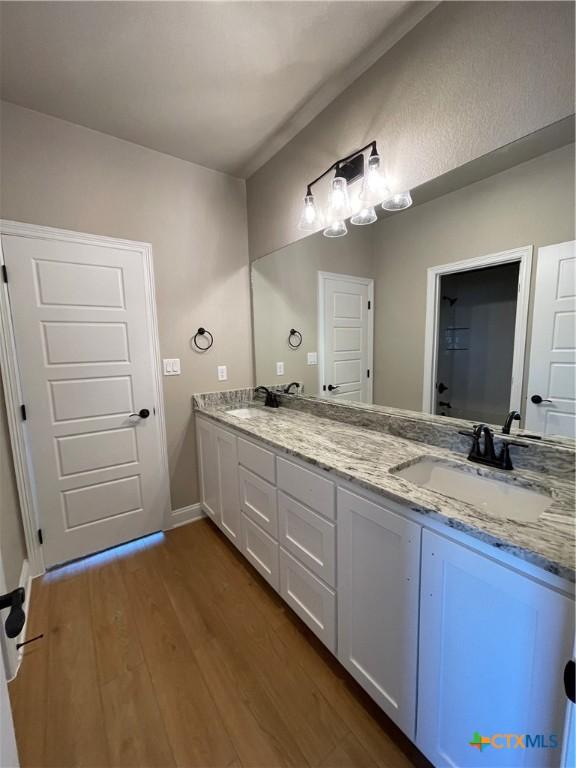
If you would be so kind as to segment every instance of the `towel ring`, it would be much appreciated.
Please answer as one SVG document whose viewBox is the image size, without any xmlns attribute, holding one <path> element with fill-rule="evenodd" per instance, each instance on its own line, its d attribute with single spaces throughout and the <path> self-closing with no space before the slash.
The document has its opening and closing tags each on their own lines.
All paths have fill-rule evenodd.
<svg viewBox="0 0 576 768">
<path fill-rule="evenodd" d="M 289 346 L 293 349 L 297 349 L 301 346 L 303 338 L 301 333 L 295 329 L 291 329 L 289 334 L 288 341 Z M 294 344 L 293 339 L 297 339 Z"/>
<path fill-rule="evenodd" d="M 197 350 L 202 351 L 202 352 L 206 351 L 212 347 L 214 341 L 213 336 L 210 331 L 202 327 L 199 327 L 193 338 L 193 343 Z M 198 344 L 198 337 L 209 337 L 207 340 L 208 342 L 206 346 L 202 346 Z"/>
</svg>

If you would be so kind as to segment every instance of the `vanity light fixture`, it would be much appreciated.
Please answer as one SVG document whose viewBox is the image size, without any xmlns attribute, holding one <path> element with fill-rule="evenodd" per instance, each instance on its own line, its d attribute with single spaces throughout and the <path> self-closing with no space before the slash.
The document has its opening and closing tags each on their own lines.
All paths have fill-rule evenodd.
<svg viewBox="0 0 576 768">
<path fill-rule="evenodd" d="M 327 237 L 340 237 L 347 234 L 346 220 L 351 214 L 350 202 L 348 189 L 349 185 L 358 180 L 363 178 L 362 187 L 359 196 L 359 209 L 354 212 L 350 221 L 352 225 L 366 225 L 377 221 L 375 206 L 381 203 L 384 210 L 392 211 L 403 210 L 412 204 L 410 191 L 392 194 L 380 169 L 380 157 L 375 140 L 364 147 L 349 155 L 334 162 L 329 168 L 308 184 L 299 223 L 300 230 L 313 232 L 325 226 L 323 234 Z M 325 223 L 314 196 L 311 187 L 335 170 L 331 185 Z M 364 153 L 370 149 L 366 172 Z"/>
<path fill-rule="evenodd" d="M 331 222 L 346 219 L 350 214 L 350 204 L 348 192 L 348 182 L 346 177 L 342 172 L 340 167 L 337 166 L 334 178 L 332 182 L 329 200 L 328 213 L 328 220 Z"/>
<path fill-rule="evenodd" d="M 413 202 L 409 191 L 398 193 L 393 195 L 382 203 L 382 209 L 389 211 L 396 211 L 403 210 L 411 206 Z"/>
<path fill-rule="evenodd" d="M 327 237 L 340 237 L 346 235 L 348 232 L 345 221 L 343 219 L 339 220 L 335 220 L 326 228 L 324 230 L 323 234 Z"/>
<path fill-rule="evenodd" d="M 351 213 L 348 191 L 348 181 L 338 164 L 331 186 L 327 216 L 327 221 L 328 225 L 324 231 L 325 237 L 339 237 L 347 234 L 347 229 L 345 220 Z"/>
<path fill-rule="evenodd" d="M 306 231 L 314 231 L 322 225 L 322 219 L 321 214 L 316 205 L 315 199 L 308 186 L 306 197 L 304 199 L 304 204 L 299 224 L 299 229 Z"/>
<path fill-rule="evenodd" d="M 370 224 L 376 221 L 377 217 L 374 206 L 366 206 L 368 207 L 363 207 L 356 213 L 352 216 L 350 221 L 354 225 L 365 225 Z"/>
<path fill-rule="evenodd" d="M 386 180 L 380 171 L 380 158 L 375 143 L 372 147 L 368 162 L 368 169 L 364 177 L 361 191 L 359 197 L 360 201 L 372 207 L 380 203 L 389 197 L 391 193 L 388 187 Z"/>
</svg>

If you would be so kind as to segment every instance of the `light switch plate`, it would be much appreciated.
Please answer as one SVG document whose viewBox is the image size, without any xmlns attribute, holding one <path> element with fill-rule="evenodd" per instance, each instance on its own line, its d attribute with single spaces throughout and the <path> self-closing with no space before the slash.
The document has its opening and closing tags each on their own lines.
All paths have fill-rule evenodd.
<svg viewBox="0 0 576 768">
<path fill-rule="evenodd" d="M 308 352 L 307 355 L 307 364 L 310 365 L 317 365 L 317 352 Z"/>
<path fill-rule="evenodd" d="M 180 375 L 181 371 L 180 366 L 180 359 L 176 358 L 177 359 L 163 359 L 163 372 L 165 376 Z"/>
<path fill-rule="evenodd" d="M 284 362 L 276 362 L 276 373 L 279 377 L 280 376 L 284 375 Z"/>
<path fill-rule="evenodd" d="M 221 381 L 225 381 L 228 379 L 227 370 L 227 366 L 225 365 L 220 365 L 222 366 L 218 366 L 217 370 L 218 380 Z"/>
</svg>

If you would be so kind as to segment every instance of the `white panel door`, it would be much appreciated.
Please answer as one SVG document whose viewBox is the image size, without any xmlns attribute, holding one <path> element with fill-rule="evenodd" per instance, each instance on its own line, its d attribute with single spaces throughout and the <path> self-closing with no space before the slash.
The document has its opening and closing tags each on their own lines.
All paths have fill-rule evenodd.
<svg viewBox="0 0 576 768">
<path fill-rule="evenodd" d="M 338 489 L 338 658 L 353 676 L 410 739 L 414 740 L 416 705 L 420 546 L 421 530 L 420 526 L 382 507 L 345 490 Z"/>
<path fill-rule="evenodd" d="M 161 446 L 162 436 L 157 411 L 152 327 L 148 311 L 145 265 L 141 251 L 60 239 L 2 235 L 2 247 L 9 278 L 8 286 L 23 396 L 27 414 L 27 429 L 41 526 L 43 530 L 45 563 L 48 567 L 98 551 L 161 529 L 167 501 Z"/>
<path fill-rule="evenodd" d="M 321 327 L 319 343 L 321 354 L 321 394 L 326 397 L 370 403 L 372 399 L 373 291 L 373 280 L 319 272 Z"/>
<path fill-rule="evenodd" d="M 533 315 L 530 367 L 526 408 L 526 428 L 547 434 L 576 437 L 576 242 L 572 241 L 545 247 L 539 249 Z"/>
<path fill-rule="evenodd" d="M 458 544 L 425 529 L 422 540 L 417 746 L 435 766 L 509 768 L 560 767 L 567 701 L 564 691 L 563 674 L 566 663 L 572 658 L 574 631 L 574 607 L 571 599 Z M 506 746 L 506 734 L 517 734 L 534 738 L 540 734 L 548 747 L 515 748 L 516 740 L 511 738 L 511 749 Z M 490 745 L 481 748 L 482 739 L 492 739 Z"/>
</svg>

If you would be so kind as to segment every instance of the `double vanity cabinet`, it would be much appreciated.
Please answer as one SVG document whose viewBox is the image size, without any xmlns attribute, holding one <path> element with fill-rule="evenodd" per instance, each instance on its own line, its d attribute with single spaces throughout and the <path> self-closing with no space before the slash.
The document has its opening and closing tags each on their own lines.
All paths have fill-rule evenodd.
<svg viewBox="0 0 576 768">
<path fill-rule="evenodd" d="M 569 712 L 563 684 L 564 668 L 573 655 L 573 602 L 568 590 L 538 577 L 519 559 L 517 568 L 494 548 L 431 520 L 405 506 L 289 455 L 198 412 L 196 422 L 203 510 L 397 725 L 436 766 L 561 766 Z M 558 746 L 519 748 L 492 746 L 482 749 L 473 746 L 476 733 L 483 737 L 505 734 L 540 736 L 548 746 L 555 736 Z"/>
</svg>

